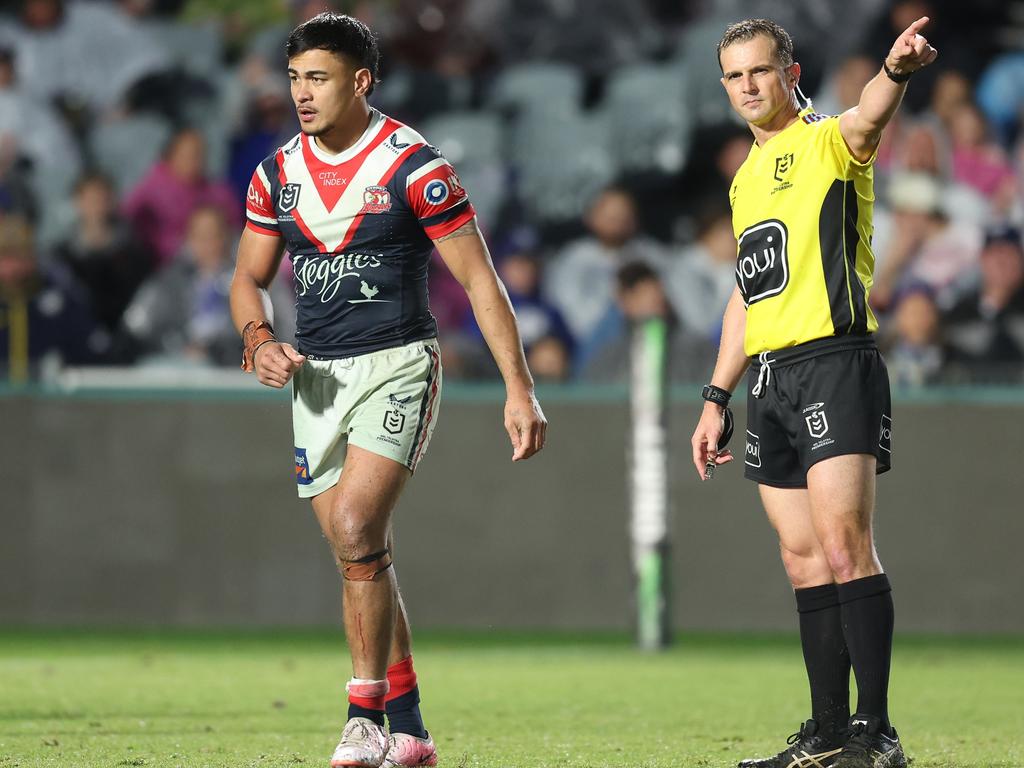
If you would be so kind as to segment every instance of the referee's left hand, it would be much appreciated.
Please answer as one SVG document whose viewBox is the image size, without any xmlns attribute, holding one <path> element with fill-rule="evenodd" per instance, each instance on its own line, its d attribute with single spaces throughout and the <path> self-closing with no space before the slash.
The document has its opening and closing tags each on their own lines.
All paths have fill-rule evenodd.
<svg viewBox="0 0 1024 768">
<path fill-rule="evenodd" d="M 932 63 L 936 58 L 938 53 L 919 32 L 929 21 L 929 17 L 925 16 L 913 22 L 895 41 L 886 59 L 886 65 L 890 71 L 899 74 L 914 72 Z"/>
<path fill-rule="evenodd" d="M 718 451 L 718 443 L 722 435 L 724 427 L 724 409 L 720 406 L 710 402 L 706 402 L 700 419 L 691 440 L 694 465 L 702 482 L 706 479 L 705 468 L 709 460 L 713 459 L 716 467 L 731 462 L 734 458 L 728 449 Z"/>
</svg>

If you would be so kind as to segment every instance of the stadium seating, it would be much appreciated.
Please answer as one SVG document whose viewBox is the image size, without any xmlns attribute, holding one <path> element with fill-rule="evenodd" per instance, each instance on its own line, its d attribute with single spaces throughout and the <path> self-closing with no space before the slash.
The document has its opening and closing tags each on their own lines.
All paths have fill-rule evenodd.
<svg viewBox="0 0 1024 768">
<path fill-rule="evenodd" d="M 171 133 L 169 126 L 164 120 L 149 114 L 135 116 L 96 125 L 89 138 L 90 147 L 98 165 L 113 181 L 116 187 L 122 194 L 128 190 L 140 179 L 159 156 Z"/>
</svg>

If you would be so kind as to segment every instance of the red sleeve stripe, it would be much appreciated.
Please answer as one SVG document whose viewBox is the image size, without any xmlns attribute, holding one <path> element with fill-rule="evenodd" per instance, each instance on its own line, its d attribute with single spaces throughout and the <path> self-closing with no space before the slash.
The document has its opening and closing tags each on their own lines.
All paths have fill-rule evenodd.
<svg viewBox="0 0 1024 768">
<path fill-rule="evenodd" d="M 425 232 L 433 241 L 453 232 L 470 221 L 475 217 L 475 211 L 470 203 L 457 216 L 445 222 L 423 228 Z"/>
<path fill-rule="evenodd" d="M 251 230 L 260 234 L 278 237 L 280 236 L 280 231 L 259 225 L 255 223 L 251 220 L 247 220 L 246 227 Z"/>
</svg>

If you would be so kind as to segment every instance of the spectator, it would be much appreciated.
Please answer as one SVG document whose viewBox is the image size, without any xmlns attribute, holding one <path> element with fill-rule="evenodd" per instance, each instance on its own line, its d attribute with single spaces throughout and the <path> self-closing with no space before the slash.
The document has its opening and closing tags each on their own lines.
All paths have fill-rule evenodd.
<svg viewBox="0 0 1024 768">
<path fill-rule="evenodd" d="M 86 302 L 79 297 L 73 283 L 59 272 L 45 268 L 38 259 L 32 230 L 25 219 L 15 216 L 0 217 L 0 377 L 19 383 L 25 382 L 45 360 L 68 364 L 84 364 L 98 361 L 105 350 L 109 339 L 97 331 Z"/>
<path fill-rule="evenodd" d="M 822 94 L 814 99 L 815 110 L 822 114 L 832 115 L 839 114 L 858 104 L 864 87 L 877 73 L 879 69 L 878 61 L 872 57 L 861 53 L 848 56 L 842 60 L 829 77 Z"/>
<path fill-rule="evenodd" d="M 56 110 L 49 104 L 37 98 L 34 91 L 30 92 L 21 86 L 17 77 L 13 48 L 0 48 L 0 144 L 5 146 L 5 152 L 27 162 L 26 169 L 36 175 L 44 174 L 70 180 L 77 173 L 80 163 L 77 147 Z"/>
<path fill-rule="evenodd" d="M 540 265 L 536 255 L 528 249 L 515 249 L 499 260 L 498 272 L 505 286 L 516 315 L 525 350 L 528 354 L 533 344 L 545 339 L 556 339 L 570 356 L 573 349 L 573 338 L 560 311 L 540 295 Z M 466 331 L 475 338 L 482 341 L 482 336 L 472 314 L 468 312 L 466 322 Z"/>
<path fill-rule="evenodd" d="M 969 185 L 987 198 L 992 198 L 1006 194 L 1006 188 L 1013 184 L 1013 172 L 1007 157 L 1002 148 L 989 137 L 989 128 L 982 113 L 972 103 L 964 103 L 955 108 L 950 117 L 950 129 L 953 151 L 953 176 L 956 181 Z"/>
<path fill-rule="evenodd" d="M 229 291 L 233 268 L 227 224 L 220 208 L 208 205 L 197 208 L 190 216 L 187 227 L 187 238 L 181 253 L 167 268 L 150 278 L 139 290 L 124 314 L 124 328 L 129 346 L 150 362 L 187 363 L 205 365 L 237 365 L 241 352 L 241 343 L 231 320 L 229 301 Z"/>
<path fill-rule="evenodd" d="M 143 245 L 151 250 L 158 268 L 165 266 L 177 253 L 189 220 L 194 211 L 203 206 L 217 206 L 231 226 L 240 222 L 240 209 L 238 201 L 226 183 L 208 178 L 205 173 L 206 151 L 204 136 L 195 128 L 184 128 L 172 136 L 161 158 L 127 196 L 123 208 L 125 214 Z"/>
<path fill-rule="evenodd" d="M 613 186 L 602 191 L 590 207 L 585 222 L 591 234 L 568 244 L 556 257 L 544 275 L 544 289 L 547 300 L 562 313 L 573 335 L 580 344 L 589 339 L 614 301 L 614 278 L 617 268 L 637 260 L 661 268 L 665 261 L 663 250 L 656 242 L 637 233 L 637 213 L 633 197 L 626 189 Z"/>
<path fill-rule="evenodd" d="M 582 369 L 582 378 L 591 382 L 621 383 L 629 378 L 632 331 L 636 324 L 652 318 L 665 319 L 669 330 L 668 354 L 671 379 L 692 382 L 707 379 L 714 363 L 716 346 L 680 326 L 672 310 L 660 278 L 652 267 L 642 262 L 632 262 L 624 265 L 617 271 L 615 303 L 605 322 L 616 325 L 615 332 L 607 335 L 607 340 L 585 360 Z"/>
<path fill-rule="evenodd" d="M 82 177 L 75 186 L 74 195 L 75 216 L 68 237 L 56 246 L 54 255 L 69 268 L 87 292 L 97 320 L 107 331 L 113 333 L 120 324 L 122 314 L 136 290 L 152 269 L 150 254 L 143 250 L 133 236 L 130 227 L 117 213 L 115 192 L 109 179 L 99 174 L 91 173 Z"/>
<path fill-rule="evenodd" d="M 934 292 L 940 305 L 952 303 L 960 289 L 962 280 L 977 264 L 982 234 L 969 222 L 950 218 L 945 209 L 942 186 L 933 176 L 917 173 L 894 174 L 888 194 L 893 210 L 890 243 L 882 258 L 870 299 L 874 308 L 886 311 L 900 288 L 913 283 L 924 283 Z"/>
<path fill-rule="evenodd" d="M 697 241 L 682 250 L 666 269 L 665 286 L 673 308 L 685 327 L 717 344 L 724 309 L 736 285 L 735 277 L 737 246 L 732 227 L 731 212 L 722 200 L 705 205 L 697 220 Z"/>
<path fill-rule="evenodd" d="M 527 361 L 532 374 L 538 382 L 561 383 L 569 379 L 572 371 L 570 352 L 563 338 L 556 336 L 545 336 L 534 341 L 527 353 Z"/>
<path fill-rule="evenodd" d="M 232 188 L 241 199 L 245 197 L 252 174 L 252 169 L 299 131 L 294 108 L 289 95 L 286 81 L 268 75 L 259 81 L 249 92 L 244 117 L 230 142 L 229 179 Z"/>
<path fill-rule="evenodd" d="M 123 13 L 114 4 L 57 0 L 23 0 L 18 22 L 0 25 L 0 41 L 6 39 L 14 47 L 18 81 L 31 85 L 33 99 L 60 104 L 71 113 L 81 110 L 88 114 L 108 114 L 120 103 L 131 86 L 149 75 L 164 71 L 169 67 L 169 57 L 154 38 L 148 35 L 139 22 Z"/>
<path fill-rule="evenodd" d="M 937 382 L 941 377 L 945 355 L 941 340 L 940 316 L 932 291 L 925 285 L 908 286 L 896 299 L 892 317 L 884 335 L 886 363 L 892 384 L 896 387 L 919 387 Z"/>
<path fill-rule="evenodd" d="M 1024 250 L 1020 230 L 1010 227 L 998 227 L 987 232 L 980 258 L 980 284 L 976 290 L 963 297 L 945 316 L 951 359 L 961 371 L 967 371 L 974 380 L 1020 382 L 1024 373 Z"/>
<path fill-rule="evenodd" d="M 1001 141 L 1007 146 L 1019 135 L 1021 124 L 1021 116 L 1024 112 L 1024 52 L 1011 52 L 996 58 L 988 67 L 979 80 L 977 90 L 977 99 L 986 116 L 995 128 Z"/>
</svg>

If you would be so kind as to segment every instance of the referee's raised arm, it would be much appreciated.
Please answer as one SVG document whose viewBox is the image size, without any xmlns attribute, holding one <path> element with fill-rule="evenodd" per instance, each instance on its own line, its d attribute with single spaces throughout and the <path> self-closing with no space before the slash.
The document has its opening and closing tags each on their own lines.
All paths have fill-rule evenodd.
<svg viewBox="0 0 1024 768">
<path fill-rule="evenodd" d="M 859 103 L 840 116 L 840 131 L 853 156 L 860 162 L 865 162 L 871 158 L 880 141 L 881 133 L 899 107 L 908 81 L 912 74 L 933 62 L 939 53 L 919 32 L 929 21 L 929 17 L 921 17 L 910 25 L 895 41 L 879 72 L 863 89 Z"/>
</svg>

